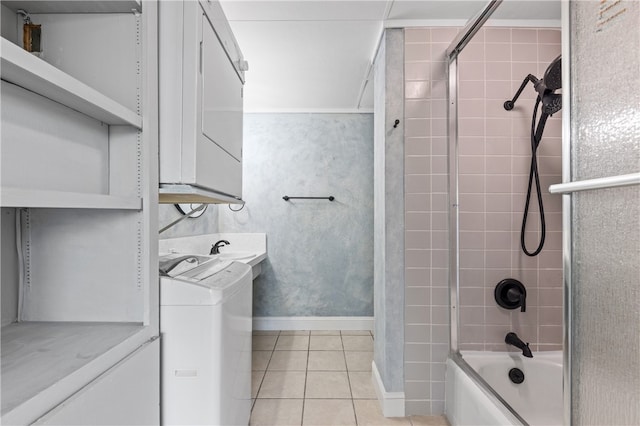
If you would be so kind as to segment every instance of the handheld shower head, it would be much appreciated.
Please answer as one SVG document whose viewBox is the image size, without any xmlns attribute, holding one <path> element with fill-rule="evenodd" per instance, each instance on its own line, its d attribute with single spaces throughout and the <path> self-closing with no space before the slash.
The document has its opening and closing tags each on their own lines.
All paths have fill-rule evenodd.
<svg viewBox="0 0 640 426">
<path fill-rule="evenodd" d="M 562 88 L 561 55 L 555 59 L 551 63 L 546 70 L 543 77 L 542 82 L 546 90 L 552 92 L 561 88 Z"/>
<path fill-rule="evenodd" d="M 525 254 L 529 256 L 536 256 L 542 250 L 545 239 L 545 222 L 543 204 L 537 165 L 536 153 L 538 146 L 541 141 L 547 118 L 560 110 L 562 106 L 562 95 L 554 92 L 562 87 L 561 56 L 558 56 L 547 68 L 542 79 L 537 79 L 534 75 L 530 74 L 525 78 L 512 100 L 505 101 L 503 106 L 507 110 L 512 110 L 516 101 L 529 81 L 533 84 L 538 96 L 534 107 L 531 130 L 531 141 L 532 155 L 528 186 L 521 231 L 521 246 Z M 532 252 L 528 251 L 525 244 L 525 233 L 531 195 L 534 182 L 538 198 L 538 204 L 540 216 L 541 234 L 537 249 Z M 536 127 L 537 110 L 540 104 L 542 113 Z"/>
<path fill-rule="evenodd" d="M 562 98 L 560 94 L 555 94 L 554 92 L 562 87 L 561 56 L 558 56 L 548 67 L 545 72 L 543 78 L 534 83 L 534 87 L 538 94 L 542 102 L 542 112 L 550 115 L 554 114 L 560 110 L 562 106 Z"/>
</svg>

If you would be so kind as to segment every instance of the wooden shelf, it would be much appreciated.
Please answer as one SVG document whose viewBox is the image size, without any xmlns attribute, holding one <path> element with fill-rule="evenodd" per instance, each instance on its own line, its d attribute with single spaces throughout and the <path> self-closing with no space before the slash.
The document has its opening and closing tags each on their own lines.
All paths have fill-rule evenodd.
<svg viewBox="0 0 640 426">
<path fill-rule="evenodd" d="M 123 197 L 108 195 L 85 193 L 77 193 L 56 191 L 23 189 L 17 188 L 0 188 L 0 207 L 51 208 L 105 209 L 142 210 L 142 202 L 141 198 L 133 197 Z"/>
<path fill-rule="evenodd" d="M 137 323 L 83 323 L 61 322 L 23 322 L 14 323 L 2 328 L 1 338 L 2 400 L 1 410 L 3 423 L 32 423 L 28 419 L 33 407 L 51 408 L 98 376 L 149 339 L 143 331 L 147 328 Z"/>
<path fill-rule="evenodd" d="M 234 196 L 229 195 L 206 189 L 203 189 L 192 185 L 184 184 L 160 184 L 159 193 L 159 203 L 164 204 L 196 203 L 215 204 L 244 204 L 244 201 Z"/>
<path fill-rule="evenodd" d="M 18 9 L 24 10 L 31 14 L 58 13 L 129 13 L 134 9 L 140 11 L 141 7 L 140 0 L 57 0 L 53 1 L 25 0 L 3 0 L 1 4 L 14 11 Z"/>
<path fill-rule="evenodd" d="M 87 85 L 31 54 L 2 37 L 0 50 L 1 58 L 1 79 L 48 98 L 109 125 L 130 125 L 142 129 L 142 117 Z"/>
</svg>

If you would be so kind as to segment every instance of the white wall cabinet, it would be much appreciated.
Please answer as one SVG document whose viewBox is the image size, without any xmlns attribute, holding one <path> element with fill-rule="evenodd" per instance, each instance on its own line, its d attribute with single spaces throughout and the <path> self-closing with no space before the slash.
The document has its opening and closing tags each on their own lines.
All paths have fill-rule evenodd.
<svg viewBox="0 0 640 426">
<path fill-rule="evenodd" d="M 242 195 L 242 126 L 243 108 L 244 60 L 218 2 L 214 1 L 160 1 L 160 96 L 162 101 L 160 107 L 160 202 L 176 203 L 185 202 L 240 202 Z"/>
<path fill-rule="evenodd" d="M 108 374 L 108 386 L 95 384 L 109 372 L 134 370 L 141 389 L 150 396 L 144 402 L 107 419 L 133 425 L 140 419 L 159 419 L 158 344 L 149 343 L 158 338 L 157 206 L 158 202 L 158 79 L 157 34 L 158 6 L 156 0 L 128 1 L 2 1 L 1 78 L 1 134 L 0 205 L 2 209 L 2 268 L 1 424 L 30 424 L 55 412 L 52 422 L 97 424 L 99 419 L 70 409 L 83 398 L 93 404 L 119 405 L 123 396 L 116 391 L 103 390 L 129 387 L 130 374 Z M 42 53 L 36 56 L 22 49 L 22 18 L 15 12 L 20 8 L 29 13 L 33 22 L 42 25 Z M 141 359 L 157 361 L 145 368 L 136 368 Z M 132 354 L 145 352 L 142 358 Z"/>
</svg>

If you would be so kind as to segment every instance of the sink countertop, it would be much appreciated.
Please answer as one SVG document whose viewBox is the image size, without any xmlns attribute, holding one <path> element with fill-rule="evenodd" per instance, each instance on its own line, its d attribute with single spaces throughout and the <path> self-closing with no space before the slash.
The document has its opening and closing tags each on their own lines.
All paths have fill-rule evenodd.
<svg viewBox="0 0 640 426">
<path fill-rule="evenodd" d="M 267 256 L 266 237 L 266 233 L 216 233 L 193 236 L 163 239 L 159 239 L 159 250 L 160 254 L 173 253 L 196 254 L 208 255 L 213 244 L 220 240 L 228 240 L 230 244 L 219 249 L 221 254 L 227 254 L 231 256 L 235 253 L 250 254 L 254 256 L 235 259 L 229 259 L 254 266 L 263 261 Z"/>
</svg>

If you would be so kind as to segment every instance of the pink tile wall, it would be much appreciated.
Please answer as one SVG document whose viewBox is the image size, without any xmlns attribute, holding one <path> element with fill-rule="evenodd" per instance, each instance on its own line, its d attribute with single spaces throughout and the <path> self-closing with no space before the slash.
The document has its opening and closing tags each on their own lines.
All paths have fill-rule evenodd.
<svg viewBox="0 0 640 426">
<path fill-rule="evenodd" d="M 548 194 L 548 185 L 561 182 L 561 119 L 559 113 L 548 121 L 538 155 L 538 161 L 547 225 L 546 243 L 540 255 L 532 258 L 525 255 L 520 248 L 520 230 L 530 165 L 530 130 L 533 107 L 536 94 L 532 84 L 528 85 L 511 112 L 503 109 L 503 102 L 512 97 L 528 73 L 541 77 L 551 61 L 560 54 L 560 31 L 545 29 L 485 28 L 478 33 L 459 57 L 459 161 L 460 247 L 460 349 L 505 350 L 504 337 L 507 332 L 514 331 L 531 344 L 533 350 L 559 349 L 562 337 L 562 306 L 561 197 Z M 493 294 L 495 286 L 502 278 L 517 278 L 528 288 L 527 312 L 509 311 L 496 305 Z M 539 235 L 539 216 L 537 203 L 533 197 L 525 235 L 529 252 L 536 248 Z"/>
<path fill-rule="evenodd" d="M 529 86 L 512 112 L 506 112 L 501 105 L 511 98 L 528 72 L 541 77 L 550 61 L 560 53 L 560 31 L 544 29 L 485 28 L 461 54 L 459 72 L 459 106 L 460 268 L 460 337 L 462 349 L 505 350 L 504 335 L 511 330 L 532 344 L 532 350 L 557 349 L 561 345 L 562 321 L 561 198 L 544 193 L 547 233 L 545 248 L 537 258 L 528 258 L 519 251 L 519 234 L 530 159 L 529 127 L 535 93 Z M 447 116 L 445 51 L 457 32 L 456 28 L 405 29 L 405 292 L 405 394 L 407 414 L 440 414 L 444 405 L 444 367 L 449 345 L 448 269 Z M 539 154 L 539 166 L 543 188 L 561 180 L 560 141 L 560 116 L 549 119 Z M 496 282 L 509 277 L 521 280 L 528 289 L 528 308 L 525 314 L 500 309 L 492 298 Z M 533 246 L 537 231 L 537 210 L 529 215 L 530 231 L 527 239 Z"/>
<path fill-rule="evenodd" d="M 449 350 L 448 235 L 447 115 L 445 50 L 458 31 L 453 28 L 436 28 L 432 29 L 406 29 L 405 34 L 405 252 L 405 408 L 407 414 L 441 414 L 444 410 L 444 380 L 445 362 Z"/>
</svg>

